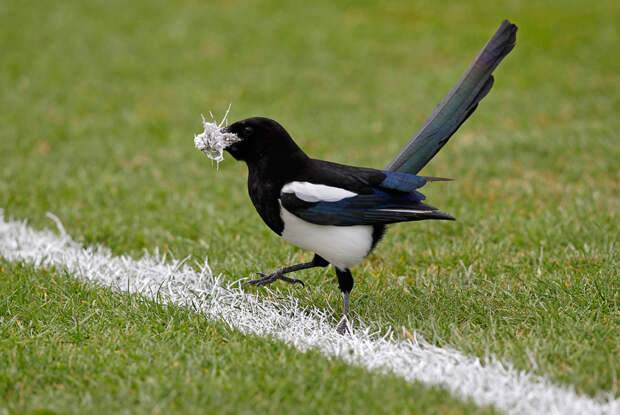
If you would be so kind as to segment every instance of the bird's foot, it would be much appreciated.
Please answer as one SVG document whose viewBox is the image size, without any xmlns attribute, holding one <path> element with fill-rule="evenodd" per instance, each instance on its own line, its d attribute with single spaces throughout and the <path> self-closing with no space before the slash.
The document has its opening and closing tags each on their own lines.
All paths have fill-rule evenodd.
<svg viewBox="0 0 620 415">
<path fill-rule="evenodd" d="M 337 327 L 336 330 L 337 333 L 342 335 L 351 334 L 351 328 L 347 315 L 344 315 Z"/>
<path fill-rule="evenodd" d="M 281 272 L 276 271 L 270 274 L 266 274 L 258 272 L 257 275 L 261 276 L 261 279 L 251 280 L 246 282 L 242 285 L 264 286 L 272 283 L 278 280 L 281 280 L 292 284 L 299 283 L 302 287 L 306 287 L 305 286 L 304 282 L 298 279 L 295 279 L 284 276 Z"/>
</svg>

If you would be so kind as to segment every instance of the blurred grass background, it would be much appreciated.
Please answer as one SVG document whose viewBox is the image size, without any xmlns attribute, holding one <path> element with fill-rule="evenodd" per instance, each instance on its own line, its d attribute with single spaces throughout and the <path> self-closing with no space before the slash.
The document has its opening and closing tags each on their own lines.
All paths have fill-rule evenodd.
<svg viewBox="0 0 620 415">
<path fill-rule="evenodd" d="M 488 352 L 593 395 L 604 390 L 617 394 L 619 384 L 618 231 L 620 224 L 619 72 L 620 8 L 617 2 L 558 1 L 534 3 L 517 1 L 445 3 L 431 2 L 234 2 L 21 2 L 0 2 L 0 106 L 0 208 L 39 227 L 53 227 L 45 215 L 48 210 L 60 217 L 69 233 L 85 244 L 103 243 L 118 254 L 162 247 L 178 256 L 208 257 L 212 268 L 234 279 L 311 257 L 279 241 L 260 220 L 247 197 L 245 167 L 228 158 L 217 169 L 192 146 L 193 134 L 201 130 L 200 115 L 212 111 L 219 117 L 232 102 L 231 121 L 260 114 L 280 121 L 309 155 L 338 162 L 380 168 L 385 166 L 429 115 L 505 17 L 519 25 L 516 48 L 497 69 L 495 87 L 477 111 L 422 173 L 456 178 L 457 182 L 433 184 L 424 189 L 430 203 L 457 217 L 457 223 L 414 223 L 392 226 L 380 247 L 357 270 L 352 306 L 356 316 L 381 326 L 416 328 L 429 341 L 484 356 Z M 308 304 L 340 310 L 341 302 L 333 271 L 319 270 L 300 275 L 310 287 L 298 293 Z"/>
</svg>

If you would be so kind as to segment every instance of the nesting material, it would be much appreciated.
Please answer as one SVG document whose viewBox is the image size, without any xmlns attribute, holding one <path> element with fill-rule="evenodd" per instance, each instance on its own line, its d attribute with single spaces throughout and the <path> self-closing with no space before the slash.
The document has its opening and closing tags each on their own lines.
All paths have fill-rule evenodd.
<svg viewBox="0 0 620 415">
<path fill-rule="evenodd" d="M 229 107 L 219 125 L 215 120 L 214 115 L 210 113 L 212 122 L 208 122 L 203 115 L 202 118 L 204 131 L 194 137 L 194 144 L 197 149 L 203 152 L 206 156 L 218 163 L 224 159 L 223 154 L 225 148 L 234 143 L 240 141 L 239 137 L 232 133 L 222 132 L 222 127 L 226 125 L 226 121 L 230 108 Z"/>
</svg>

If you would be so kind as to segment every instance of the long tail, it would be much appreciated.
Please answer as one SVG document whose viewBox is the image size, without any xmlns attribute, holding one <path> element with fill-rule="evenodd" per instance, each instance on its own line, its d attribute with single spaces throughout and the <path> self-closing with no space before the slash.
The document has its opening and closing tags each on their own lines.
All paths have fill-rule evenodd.
<svg viewBox="0 0 620 415">
<path fill-rule="evenodd" d="M 501 61 L 515 47 L 517 26 L 504 19 L 497 31 L 480 52 L 469 68 L 436 108 L 420 129 L 389 164 L 386 169 L 411 174 L 417 174 L 433 157 L 449 139 L 460 126 L 474 111 L 479 103 L 488 93 L 493 85 L 493 71 Z"/>
</svg>

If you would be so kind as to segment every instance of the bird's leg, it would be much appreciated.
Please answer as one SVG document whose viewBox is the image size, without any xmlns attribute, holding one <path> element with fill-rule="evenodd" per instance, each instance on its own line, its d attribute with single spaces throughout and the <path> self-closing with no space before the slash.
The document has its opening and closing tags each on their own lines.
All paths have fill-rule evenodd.
<svg viewBox="0 0 620 415">
<path fill-rule="evenodd" d="M 349 303 L 350 296 L 350 292 L 345 292 L 343 293 L 344 297 L 344 313 L 345 317 L 348 317 Z"/>
<path fill-rule="evenodd" d="M 353 278 L 349 269 L 342 271 L 335 267 L 340 289 L 343 293 L 344 301 L 344 314 L 342 319 L 335 330 L 340 334 L 350 333 L 350 327 L 348 318 L 350 295 L 351 291 L 353 287 Z"/>
<path fill-rule="evenodd" d="M 283 275 L 284 274 L 314 267 L 315 265 L 311 262 L 307 262 L 284 267 L 278 269 L 269 274 L 258 272 L 256 274 L 262 277 L 259 279 L 249 281 L 244 284 L 251 284 L 249 285 L 262 286 L 267 285 L 278 280 L 281 280 L 292 284 L 297 283 L 302 284 L 300 285 L 305 286 L 302 280 L 290 278 Z"/>
<path fill-rule="evenodd" d="M 249 284 L 256 286 L 262 286 L 267 285 L 275 281 L 280 280 L 293 284 L 298 283 L 305 287 L 305 284 L 300 280 L 287 277 L 283 275 L 285 274 L 305 269 L 317 267 L 324 267 L 328 265 L 327 261 L 321 257 L 315 254 L 315 255 L 312 261 L 304 263 L 296 264 L 289 266 L 280 268 L 269 274 L 257 273 L 262 278 L 254 280 L 248 281 L 243 285 Z"/>
<path fill-rule="evenodd" d="M 350 333 L 348 315 L 349 304 L 350 292 L 343 292 L 344 300 L 344 315 L 336 329 L 337 333 L 344 335 L 344 334 L 349 333 Z"/>
</svg>

